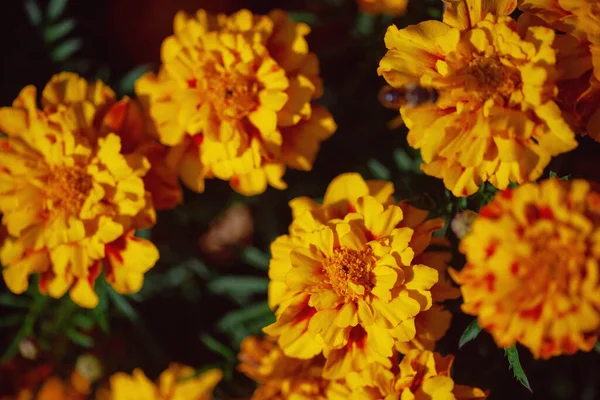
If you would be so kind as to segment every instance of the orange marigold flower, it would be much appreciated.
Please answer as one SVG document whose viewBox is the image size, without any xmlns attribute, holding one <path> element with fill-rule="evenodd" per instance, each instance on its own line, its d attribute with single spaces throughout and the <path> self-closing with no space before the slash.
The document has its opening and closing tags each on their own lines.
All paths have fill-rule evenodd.
<svg viewBox="0 0 600 400">
<path fill-rule="evenodd" d="M 453 277 L 461 286 L 464 302 L 462 309 L 467 313 L 478 316 L 479 324 L 492 334 L 498 346 L 509 347 L 518 342 L 528 347 L 536 358 L 549 358 L 553 356 L 591 350 L 596 342 L 600 326 L 600 292 L 599 277 L 600 243 L 600 193 L 592 189 L 590 183 L 582 180 L 566 181 L 551 179 L 538 184 L 529 184 L 498 194 L 493 201 L 483 208 L 472 226 L 472 231 L 461 241 L 460 250 L 466 255 L 467 263 L 461 272 L 451 271 Z"/>
<path fill-rule="evenodd" d="M 396 204 L 392 196 L 395 187 L 388 181 L 364 181 L 357 173 L 342 174 L 331 182 L 321 205 L 308 198 L 297 198 L 290 202 L 294 217 L 289 234 L 277 238 L 271 246 L 269 301 L 271 307 L 276 308 L 277 321 L 263 330 L 268 334 L 274 336 L 287 356 L 309 359 L 323 352 L 325 357 L 324 376 L 329 379 L 338 379 L 353 370 L 362 370 L 368 363 L 378 362 L 390 368 L 395 347 L 404 352 L 412 348 L 432 347 L 448 328 L 451 315 L 433 303 L 459 295 L 444 277 L 448 252 L 426 252 L 427 247 L 434 242 L 430 235 L 443 227 L 442 219 L 426 220 L 428 213 L 405 204 Z"/>
<path fill-rule="evenodd" d="M 583 134 L 588 134 L 596 140 L 600 142 L 600 111 L 597 106 L 600 101 L 600 3 L 596 0 L 519 0 L 519 8 L 525 12 L 523 18 L 530 24 L 545 25 L 568 34 L 558 36 L 554 45 L 557 51 L 559 76 L 558 86 L 559 90 L 558 100 L 561 107 L 567 114 L 568 121 L 575 129 Z"/>
<path fill-rule="evenodd" d="M 132 375 L 121 373 L 114 374 L 110 379 L 110 390 L 102 393 L 101 399 L 112 400 L 135 400 L 139 399 L 150 400 L 211 400 L 213 390 L 222 377 L 222 372 L 217 369 L 212 369 L 198 375 L 194 368 L 177 364 L 173 364 L 161 374 L 156 384 L 147 378 L 143 371 L 139 369 L 134 370 Z"/>
<path fill-rule="evenodd" d="M 357 0 L 359 8 L 363 12 L 376 15 L 384 14 L 396 17 L 404 15 L 406 12 L 408 4 L 408 0 Z"/>
<path fill-rule="evenodd" d="M 552 46 L 555 35 L 551 28 L 535 27 L 519 30 L 516 22 L 507 16 L 516 8 L 516 0 L 452 0 L 446 7 L 443 22 L 427 21 L 400 30 L 394 25 L 388 29 L 385 40 L 388 51 L 380 63 L 378 71 L 393 87 L 415 84 L 436 89 L 440 96 L 436 103 L 412 108 L 404 106 L 399 110 L 409 130 L 408 141 L 412 147 L 420 149 L 424 161 L 422 168 L 426 174 L 444 179 L 445 186 L 457 196 L 466 196 L 475 192 L 485 180 L 502 189 L 506 188 L 510 181 L 521 183 L 537 179 L 553 156 L 571 150 L 577 146 L 574 134 L 561 115 L 561 111 L 556 102 L 556 55 Z"/>
<path fill-rule="evenodd" d="M 61 297 L 68 289 L 73 300 L 83 307 L 94 307 L 98 301 L 93 284 L 104 267 L 105 279 L 120 293 L 133 293 L 141 288 L 144 274 L 158 260 L 158 251 L 151 242 L 134 237 L 134 230 L 152 226 L 156 220 L 150 194 L 145 189 L 143 178 L 150 166 L 146 158 L 135 152 L 123 154 L 121 137 L 113 132 L 103 130 L 102 118 L 114 102 L 114 93 L 101 82 L 90 84 L 75 74 L 61 73 L 53 77 L 42 93 L 42 111 L 36 107 L 36 90 L 32 85 L 23 89 L 11 107 L 0 108 L 0 127 L 9 137 L 0 141 L 0 210 L 8 235 L 0 249 L 0 261 L 4 267 L 2 273 L 8 288 L 16 294 L 27 290 L 29 274 L 40 274 L 40 290 L 56 298 Z"/>
<path fill-rule="evenodd" d="M 253 15 L 248 9 L 229 15 L 210 16 L 200 9 L 193 18 L 181 12 L 175 17 L 174 28 L 175 34 L 164 41 L 161 56 L 163 64 L 158 74 L 149 73 L 136 82 L 136 92 L 145 104 L 154 123 L 160 141 L 171 148 L 168 157 L 169 165 L 178 170 L 182 181 L 194 191 L 203 192 L 206 178 L 216 178 L 229 181 L 234 190 L 247 195 L 262 193 L 268 185 L 281 189 L 287 187 L 282 177 L 287 167 L 310 171 L 321 142 L 335 132 L 336 126 L 328 111 L 310 103 L 322 94 L 318 61 L 315 55 L 309 52 L 305 37 L 311 30 L 306 24 L 293 22 L 284 11 L 276 10 L 265 16 Z"/>
<path fill-rule="evenodd" d="M 287 357 L 272 338 L 261 339 L 256 337 L 248 337 L 242 342 L 239 357 L 240 363 L 237 369 L 260 384 L 252 396 L 251 400 L 284 400 L 288 399 L 307 400 L 326 400 L 325 392 L 330 382 L 322 377 L 322 373 L 325 359 L 321 356 L 306 360 Z"/>
<path fill-rule="evenodd" d="M 463 400 L 482 400 L 488 398 L 488 393 L 480 389 L 462 385 L 456 385 L 450 375 L 454 357 L 450 355 L 443 358 L 440 354 L 427 351 L 412 350 L 405 355 L 399 365 L 399 372 L 396 374 L 378 364 L 372 364 L 362 372 L 349 374 L 344 381 L 338 381 L 331 384 L 327 393 L 330 400 L 399 400 L 444 400 L 448 399 Z"/>
</svg>

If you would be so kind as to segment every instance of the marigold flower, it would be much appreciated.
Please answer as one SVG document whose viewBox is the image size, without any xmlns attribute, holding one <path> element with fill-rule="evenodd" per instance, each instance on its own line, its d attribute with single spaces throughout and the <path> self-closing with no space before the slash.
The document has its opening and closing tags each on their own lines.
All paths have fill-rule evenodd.
<svg viewBox="0 0 600 400">
<path fill-rule="evenodd" d="M 149 400 L 211 400 L 213 390 L 222 377 L 222 372 L 217 369 L 212 369 L 202 373 L 198 376 L 194 368 L 173 364 L 161 374 L 156 384 L 147 378 L 141 369 L 135 369 L 132 375 L 121 373 L 114 374 L 110 379 L 110 394 L 105 392 L 103 399 L 110 400 L 136 400 L 140 399 Z"/>
<path fill-rule="evenodd" d="M 210 16 L 200 9 L 193 18 L 181 12 L 175 17 L 174 28 L 175 34 L 164 41 L 161 56 L 163 64 L 158 74 L 149 73 L 136 82 L 136 92 L 146 105 L 161 142 L 170 147 L 169 164 L 178 170 L 184 183 L 193 191 L 203 192 L 205 178 L 217 178 L 229 181 L 234 190 L 247 195 L 262 193 L 268 185 L 281 189 L 287 187 L 282 178 L 287 166 L 310 171 L 320 143 L 331 135 L 336 127 L 332 118 L 326 110 L 311 104 L 311 100 L 321 97 L 322 91 L 318 62 L 314 54 L 309 52 L 305 37 L 311 30 L 306 24 L 292 22 L 284 11 L 276 10 L 265 16 L 253 15 L 249 10 L 242 10 L 228 17 L 224 15 Z"/>
<path fill-rule="evenodd" d="M 462 385 L 456 385 L 450 375 L 452 364 L 455 358 L 451 355 L 444 357 L 437 353 L 426 351 L 413 350 L 404 356 L 399 365 L 399 372 L 395 375 L 390 371 L 377 364 L 372 364 L 366 369 L 360 373 L 352 373 L 345 380 L 332 383 L 328 391 L 328 399 L 333 400 L 440 400 L 450 399 L 461 400 L 473 400 L 486 399 L 488 394 L 480 389 Z"/>
<path fill-rule="evenodd" d="M 408 4 L 408 0 L 357 0 L 360 10 L 365 13 L 373 14 L 377 15 L 384 14 L 396 17 L 404 15 L 406 12 Z"/>
<path fill-rule="evenodd" d="M 449 1 L 442 21 L 427 21 L 400 30 L 394 25 L 388 29 L 385 40 L 388 51 L 380 63 L 378 71 L 394 88 L 416 83 L 424 87 L 432 87 L 438 91 L 439 97 L 436 103 L 413 108 L 402 106 L 400 112 L 409 130 L 408 141 L 412 147 L 420 149 L 424 162 L 421 168 L 426 174 L 444 179 L 445 186 L 457 196 L 466 196 L 475 192 L 485 180 L 502 189 L 506 188 L 510 181 L 521 183 L 537 179 L 553 156 L 571 150 L 577 146 L 574 134 L 561 115 L 561 111 L 555 101 L 556 55 L 552 46 L 555 35 L 551 28 L 535 27 L 519 30 L 516 22 L 506 16 L 514 10 L 517 1 L 465 0 Z"/>
<path fill-rule="evenodd" d="M 558 98 L 561 108 L 566 112 L 569 123 L 579 132 L 583 134 L 588 134 L 596 140 L 600 142 L 600 112 L 598 105 L 600 97 L 600 5 L 597 0 L 556 0 L 552 1 L 544 0 L 519 0 L 519 8 L 526 13 L 522 16 L 531 24 L 544 25 L 568 34 L 558 36 L 554 45 L 557 51 L 559 75 L 559 93 Z"/>
<path fill-rule="evenodd" d="M 0 211 L 3 215 L 2 223 L 7 229 L 8 235 L 0 249 L 0 260 L 3 265 L 3 277 L 9 289 L 16 294 L 27 290 L 29 275 L 40 274 L 40 290 L 56 298 L 61 297 L 68 289 L 73 300 L 83 307 L 94 307 L 99 301 L 94 289 L 94 281 L 104 269 L 106 280 L 120 293 L 133 293 L 141 288 L 144 274 L 158 260 L 158 251 L 151 242 L 133 236 L 134 230 L 153 226 L 155 219 L 150 193 L 146 191 L 142 179 L 150 167 L 146 158 L 136 153 L 123 154 L 121 137 L 111 131 L 103 132 L 102 118 L 114 103 L 114 93 L 101 82 L 90 84 L 72 73 L 61 73 L 53 77 L 42 93 L 42 111 L 36 108 L 36 90 L 32 85 L 23 89 L 11 107 L 0 108 L 0 127 L 9 137 L 0 141 Z"/>
<path fill-rule="evenodd" d="M 600 288 L 598 276 L 600 255 L 600 195 L 586 180 L 562 181 L 554 178 L 538 184 L 529 184 L 500 193 L 494 200 L 483 208 L 472 226 L 472 231 L 461 241 L 460 250 L 466 255 L 467 263 L 461 272 L 451 271 L 456 282 L 460 284 L 464 300 L 462 308 L 468 314 L 477 315 L 480 326 L 490 332 L 499 346 L 508 348 L 518 342 L 528 347 L 536 358 L 549 358 L 553 356 L 591 350 L 596 342 L 600 326 Z"/>
<path fill-rule="evenodd" d="M 428 213 L 405 204 L 397 205 L 392 196 L 395 187 L 388 181 L 363 181 L 359 174 L 342 174 L 331 182 L 321 205 L 308 198 L 297 198 L 290 202 L 294 217 L 289 234 L 277 238 L 271 246 L 269 301 L 271 307 L 276 308 L 277 321 L 263 330 L 276 338 L 283 351 L 289 357 L 309 359 L 322 352 L 327 360 L 324 369 L 324 377 L 337 380 L 352 370 L 362 370 L 369 362 L 378 362 L 390 367 L 394 346 L 405 351 L 413 347 L 430 347 L 448 329 L 450 314 L 436 307 L 435 313 L 445 314 L 438 319 L 426 318 L 424 312 L 431 310 L 434 303 L 459 294 L 444 277 L 448 253 L 430 253 L 425 251 L 432 241 L 431 234 L 444 226 L 440 219 L 425 221 Z"/>
<path fill-rule="evenodd" d="M 308 400 L 324 400 L 328 398 L 324 395 L 330 382 L 322 377 L 325 359 L 321 356 L 306 360 L 298 359 L 285 356 L 274 340 L 270 338 L 261 339 L 256 337 L 248 337 L 242 342 L 239 357 L 240 363 L 237 369 L 260 384 L 250 399 L 255 400 L 283 400 L 287 399 Z"/>
</svg>

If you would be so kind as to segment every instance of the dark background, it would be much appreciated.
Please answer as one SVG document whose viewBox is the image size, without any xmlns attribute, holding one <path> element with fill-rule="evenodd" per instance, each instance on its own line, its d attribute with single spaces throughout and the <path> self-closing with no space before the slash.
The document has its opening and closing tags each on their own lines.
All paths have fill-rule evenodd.
<svg viewBox="0 0 600 400">
<path fill-rule="evenodd" d="M 47 27 L 57 23 L 44 20 L 34 27 L 21 0 L 5 0 L 2 5 L 0 47 L 0 106 L 9 105 L 23 86 L 34 83 L 40 91 L 53 73 L 66 69 L 78 72 L 89 79 L 101 78 L 122 94 L 131 94 L 131 84 L 123 80 L 132 69 L 148 63 L 152 69 L 158 68 L 160 42 L 172 32 L 172 18 L 179 8 L 191 12 L 199 8 L 214 12 L 233 12 L 245 6 L 260 14 L 278 7 L 297 12 L 296 17 L 311 22 L 310 48 L 319 55 L 326 91 L 320 102 L 330 108 L 339 126 L 337 133 L 323 145 L 312 173 L 290 171 L 286 176 L 290 188 L 285 191 L 269 190 L 261 196 L 246 198 L 233 194 L 225 182 L 211 181 L 202 195 L 186 192 L 184 205 L 175 210 L 159 213 L 159 222 L 150 234 L 161 250 L 162 260 L 149 274 L 141 294 L 105 307 L 110 319 L 110 337 L 94 329 L 94 352 L 101 355 L 108 373 L 140 366 L 151 376 L 156 376 L 172 360 L 199 367 L 215 364 L 232 373 L 239 339 L 247 334 L 256 334 L 271 317 L 264 309 L 265 290 L 256 290 L 241 300 L 235 296 L 241 289 L 233 284 L 229 292 L 217 292 L 212 281 L 239 276 L 265 278 L 264 260 L 271 239 L 286 232 L 291 218 L 287 202 L 298 195 L 321 197 L 329 181 L 341 172 L 359 171 L 367 178 L 388 176 L 395 182 L 399 198 L 408 198 L 449 220 L 464 204 L 448 196 L 440 181 L 423 175 L 418 171 L 418 155 L 406 145 L 404 128 L 390 132 L 385 124 L 397 114 L 381 107 L 376 95 L 384 82 L 376 73 L 377 63 L 384 53 L 383 34 L 391 19 L 361 20 L 353 0 L 245 0 L 119 0 L 69 1 L 58 21 L 71 19 L 76 27 L 64 37 L 54 42 L 47 40 Z M 521 361 L 534 391 L 532 395 L 512 377 L 502 349 L 498 349 L 486 332 L 458 351 L 458 339 L 473 317 L 460 314 L 459 304 L 448 304 L 455 315 L 451 329 L 437 348 L 442 352 L 456 354 L 454 373 L 455 382 L 491 389 L 491 399 L 600 399 L 600 357 L 596 352 L 536 362 L 525 348 L 519 347 Z M 236 252 L 232 261 L 210 260 L 197 247 L 198 238 L 226 206 L 237 202 L 249 204 L 256 224 L 251 247 L 258 255 L 242 251 Z M 577 150 L 554 160 L 546 172 L 598 180 L 600 171 L 596 157 L 600 145 L 583 138 Z M 441 1 L 412 0 L 408 15 L 394 21 L 399 27 L 441 15 Z M 66 364 L 83 350 L 58 331 L 49 339 L 53 344 L 49 358 Z M 221 395 L 241 396 L 248 393 L 251 384 L 234 372 L 220 390 Z M 52 56 L 61 44 L 70 39 L 80 40 L 81 47 L 64 61 Z M 42 316 L 50 320 L 57 317 L 65 300 L 49 302 Z M 1 348 L 9 347 L 19 326 L 0 329 Z M 467 207 L 477 210 L 482 200 L 475 195 L 467 200 Z M 11 385 L 4 376 L 0 381 L 0 395 Z M 42 321 L 36 325 L 36 335 L 46 335 Z M 453 263 L 460 268 L 462 260 L 457 254 Z M 48 2 L 38 1 L 39 8 L 44 11 Z M 1 317 L 13 312 L 3 307 Z M 398 160 L 398 152 L 404 154 L 403 162 Z M 448 236 L 456 243 L 457 239 L 448 231 Z"/>
</svg>

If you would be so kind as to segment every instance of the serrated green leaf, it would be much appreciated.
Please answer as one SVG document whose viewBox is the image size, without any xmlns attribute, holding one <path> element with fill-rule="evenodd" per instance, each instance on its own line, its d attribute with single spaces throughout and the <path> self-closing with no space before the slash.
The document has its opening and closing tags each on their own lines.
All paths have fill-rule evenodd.
<svg viewBox="0 0 600 400">
<path fill-rule="evenodd" d="M 4 293 L 0 295 L 0 305 L 6 307 L 19 308 L 28 309 L 31 303 L 31 299 L 26 297 L 21 296 L 10 293 Z"/>
<path fill-rule="evenodd" d="M 44 309 L 48 301 L 48 297 L 41 295 L 35 297 L 34 301 L 25 317 L 19 330 L 14 337 L 12 341 L 6 349 L 0 359 L 0 365 L 12 359 L 18 352 L 19 343 L 24 339 L 33 335 L 34 326 L 39 316 Z"/>
<path fill-rule="evenodd" d="M 76 24 L 74 19 L 70 18 L 44 28 L 44 40 L 48 43 L 52 43 L 59 40 L 63 38 L 71 32 L 74 28 Z"/>
<path fill-rule="evenodd" d="M 533 393 L 529 382 L 524 370 L 521 365 L 517 348 L 514 346 L 510 348 L 505 348 L 505 354 L 508 360 L 509 364 L 509 369 L 512 369 L 514 377 L 525 387 L 531 392 Z"/>
<path fill-rule="evenodd" d="M 152 64 L 144 64 L 146 65 L 141 65 L 134 68 L 124 75 L 120 80 L 118 86 L 122 94 L 126 94 L 125 95 L 134 93 L 134 89 L 135 83 L 141 76 L 148 72 L 152 69 Z"/>
<path fill-rule="evenodd" d="M 79 50 L 81 49 L 83 43 L 81 39 L 77 38 L 72 38 L 63 42 L 55 48 L 52 52 L 52 60 L 56 62 L 61 62 L 66 60 Z"/>
<path fill-rule="evenodd" d="M 14 326 L 19 325 L 21 324 L 25 317 L 25 315 L 21 314 L 11 314 L 13 315 L 8 315 L 0 317 L 0 329 Z"/>
<path fill-rule="evenodd" d="M 93 347 L 95 342 L 93 338 L 75 329 L 69 329 L 66 333 L 67 337 L 74 343 L 80 346 L 85 348 L 89 348 Z"/>
<path fill-rule="evenodd" d="M 217 325 L 220 330 L 226 333 L 232 333 L 237 327 L 249 321 L 262 318 L 267 318 L 271 316 L 272 312 L 268 306 L 267 301 L 264 302 L 256 303 L 240 309 L 231 311 L 218 321 Z"/>
<path fill-rule="evenodd" d="M 256 268 L 264 271 L 268 270 L 269 266 L 270 257 L 265 253 L 254 247 L 246 247 L 242 252 L 242 260 L 248 264 Z"/>
<path fill-rule="evenodd" d="M 462 348 L 464 345 L 473 340 L 478 336 L 482 329 L 478 324 L 477 318 L 469 324 L 461 336 L 459 340 L 459 348 Z"/>
<path fill-rule="evenodd" d="M 224 276 L 215 279 L 208 283 L 208 288 L 214 293 L 222 295 L 226 295 L 237 301 L 240 304 L 246 304 L 254 294 L 262 294 L 267 292 L 269 280 L 267 278 L 248 276 Z"/>
<path fill-rule="evenodd" d="M 205 346 L 210 350 L 215 353 L 220 355 L 226 360 L 230 362 L 235 362 L 237 358 L 235 353 L 231 349 L 208 334 L 204 333 L 206 334 L 201 335 L 200 339 Z"/>
<path fill-rule="evenodd" d="M 308 12 L 290 11 L 288 14 L 290 19 L 296 22 L 301 23 L 305 23 L 312 26 L 318 23 L 318 18 L 315 14 Z"/>
<path fill-rule="evenodd" d="M 37 26 L 41 23 L 42 19 L 42 12 L 39 6 L 35 0 L 27 0 L 24 4 L 25 10 L 27 14 L 28 18 L 30 22 L 33 26 Z"/>
<path fill-rule="evenodd" d="M 391 174 L 388 168 L 376 159 L 373 158 L 368 161 L 367 166 L 375 178 L 381 180 L 389 181 L 391 178 Z"/>
<path fill-rule="evenodd" d="M 55 20 L 59 18 L 64 12 L 65 11 L 68 0 L 50 0 L 47 9 L 46 14 L 49 20 Z"/>
<path fill-rule="evenodd" d="M 95 325 L 95 321 L 92 315 L 85 313 L 87 314 L 85 314 L 80 313 L 75 315 L 72 319 L 72 323 L 77 327 L 87 331 L 87 330 L 91 330 Z"/>
</svg>

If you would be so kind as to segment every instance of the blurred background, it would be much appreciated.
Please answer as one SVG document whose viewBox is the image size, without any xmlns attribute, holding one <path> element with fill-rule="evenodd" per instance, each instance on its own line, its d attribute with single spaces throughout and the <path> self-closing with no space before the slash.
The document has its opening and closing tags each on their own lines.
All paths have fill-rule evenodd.
<svg viewBox="0 0 600 400">
<path fill-rule="evenodd" d="M 289 171 L 285 178 L 290 188 L 282 192 L 269 188 L 263 195 L 247 198 L 233 193 L 226 182 L 208 181 L 205 194 L 185 193 L 185 204 L 174 210 L 159 213 L 157 226 L 150 232 L 138 233 L 152 238 L 161 251 L 161 261 L 148 273 L 141 293 L 121 297 L 108 287 L 96 289 L 101 293 L 101 305 L 94 311 L 79 310 L 68 298 L 57 300 L 42 298 L 33 284 L 26 295 L 14 296 L 0 283 L 0 397 L 13 391 L 17 377 L 29 367 L 43 362 L 59 372 L 68 370 L 78 355 L 88 351 L 99 356 L 106 373 L 142 367 L 152 379 L 173 360 L 197 367 L 217 366 L 225 370 L 225 382 L 216 393 L 223 398 L 240 398 L 251 393 L 253 383 L 234 371 L 239 343 L 245 336 L 257 333 L 274 318 L 266 304 L 267 274 L 270 241 L 286 232 L 291 217 L 287 202 L 296 196 L 322 197 L 329 180 L 343 172 L 358 171 L 366 178 L 393 180 L 398 198 L 408 200 L 449 221 L 462 209 L 477 210 L 493 190 L 486 188 L 468 199 L 456 200 L 445 189 L 442 183 L 419 172 L 420 156 L 406 145 L 406 128 L 390 130 L 387 123 L 398 115 L 380 105 L 376 96 L 384 82 L 375 71 L 385 49 L 382 36 L 391 22 L 401 27 L 428 19 L 441 19 L 442 0 L 411 0 L 406 16 L 395 18 L 360 14 L 354 0 L 51 0 L 7 0 L 3 1 L 0 47 L 0 106 L 9 106 L 22 87 L 33 83 L 40 90 L 53 74 L 63 70 L 75 71 L 89 79 L 103 79 L 120 95 L 133 95 L 133 81 L 146 71 L 158 69 L 161 40 L 172 33 L 172 20 L 177 10 L 231 13 L 244 7 L 261 14 L 278 7 L 290 11 L 294 19 L 308 23 L 313 29 L 308 38 L 311 50 L 318 54 L 326 93 L 319 102 L 329 108 L 339 126 L 337 133 L 323 145 L 312 173 Z M 439 352 L 456 354 L 454 373 L 456 383 L 491 389 L 491 399 L 600 399 L 600 356 L 597 352 L 536 362 L 526 349 L 519 347 L 521 362 L 533 390 L 533 395 L 514 378 L 504 354 L 485 332 L 459 350 L 458 339 L 473 318 L 460 313 L 458 301 L 447 306 L 455 315 L 451 329 L 439 345 Z M 578 150 L 555 159 L 545 173 L 584 178 L 600 181 L 597 157 L 600 145 L 584 138 Z M 23 348 L 23 340 L 31 341 L 36 352 L 32 358 Z M 449 229 L 443 232 L 455 245 L 458 240 Z M 463 261 L 457 253 L 452 264 L 460 269 Z"/>
</svg>

